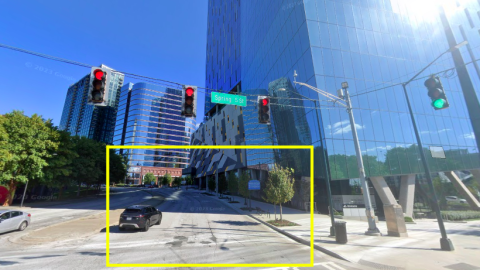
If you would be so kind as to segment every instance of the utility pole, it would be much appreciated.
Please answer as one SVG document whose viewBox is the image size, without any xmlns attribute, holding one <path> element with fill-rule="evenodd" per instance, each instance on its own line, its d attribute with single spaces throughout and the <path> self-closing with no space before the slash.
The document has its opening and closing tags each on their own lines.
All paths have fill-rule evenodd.
<svg viewBox="0 0 480 270">
<path fill-rule="evenodd" d="M 379 236 L 380 234 L 375 222 L 373 208 L 371 202 L 368 186 L 366 180 L 365 173 L 362 156 L 357 133 L 350 99 L 348 91 L 348 83 L 346 82 L 342 83 L 342 89 L 344 89 L 346 93 L 346 100 L 344 100 L 343 91 L 341 90 L 338 91 L 339 97 L 325 91 L 309 85 L 305 83 L 297 82 L 295 79 L 294 83 L 307 87 L 324 96 L 334 102 L 346 108 L 349 115 L 351 128 L 357 157 L 357 163 L 360 177 L 362 184 L 364 201 L 366 209 L 366 214 L 369 226 L 367 231 L 364 234 L 374 236 Z M 297 74 L 294 70 L 294 78 L 296 78 Z"/>
<path fill-rule="evenodd" d="M 344 97 L 342 91 L 339 91 L 340 98 L 345 98 L 346 103 L 347 107 L 347 111 L 349 115 L 350 122 L 353 138 L 357 160 L 357 164 L 360 178 L 363 190 L 363 194 L 366 210 L 366 214 L 369 226 L 367 231 L 365 233 L 366 235 L 379 236 L 380 232 L 376 226 L 374 212 L 372 207 L 369 189 L 367 181 L 360 147 L 353 113 L 352 109 L 351 102 L 348 90 L 348 82 L 342 83 L 342 89 L 346 92 Z"/>
</svg>

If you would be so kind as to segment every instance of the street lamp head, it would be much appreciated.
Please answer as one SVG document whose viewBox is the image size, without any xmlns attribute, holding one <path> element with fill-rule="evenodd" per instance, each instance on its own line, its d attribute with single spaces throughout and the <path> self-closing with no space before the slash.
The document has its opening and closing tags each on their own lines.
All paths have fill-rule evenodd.
<svg viewBox="0 0 480 270">
<path fill-rule="evenodd" d="M 342 89 L 344 89 L 348 88 L 348 82 L 342 82 L 341 85 Z"/>
<path fill-rule="evenodd" d="M 458 49 L 463 46 L 467 44 L 468 44 L 468 40 L 467 42 L 466 40 L 456 45 L 449 49 L 450 53 L 451 52 Z"/>
<path fill-rule="evenodd" d="M 278 88 L 277 91 L 286 91 L 286 89 L 284 88 Z"/>
</svg>

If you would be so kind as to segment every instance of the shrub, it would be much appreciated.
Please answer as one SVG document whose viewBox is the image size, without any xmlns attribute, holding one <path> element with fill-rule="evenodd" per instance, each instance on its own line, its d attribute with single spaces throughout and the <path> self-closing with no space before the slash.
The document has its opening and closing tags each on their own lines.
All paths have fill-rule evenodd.
<svg viewBox="0 0 480 270">
<path fill-rule="evenodd" d="M 441 214 L 442 214 L 442 218 L 446 220 L 453 220 L 451 221 L 459 220 L 478 219 L 480 219 L 480 211 L 442 211 Z"/>
<path fill-rule="evenodd" d="M 407 216 L 405 216 L 404 219 L 405 222 L 413 222 L 413 219 L 411 217 Z"/>
</svg>

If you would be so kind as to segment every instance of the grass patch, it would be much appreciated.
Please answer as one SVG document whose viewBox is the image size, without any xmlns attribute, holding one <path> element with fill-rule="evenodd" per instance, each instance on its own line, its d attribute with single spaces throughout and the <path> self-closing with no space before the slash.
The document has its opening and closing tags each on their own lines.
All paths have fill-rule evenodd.
<svg viewBox="0 0 480 270">
<path fill-rule="evenodd" d="M 442 217 L 443 219 L 453 221 L 467 220 L 480 219 L 480 211 L 441 211 Z"/>
<path fill-rule="evenodd" d="M 237 201 L 229 201 L 231 202 L 227 202 L 230 203 L 240 203 Z"/>
<path fill-rule="evenodd" d="M 211 196 L 215 196 L 215 195 L 205 192 L 201 193 L 204 195 Z"/>
<path fill-rule="evenodd" d="M 271 221 L 266 221 L 270 224 L 278 227 L 291 226 L 300 226 L 299 224 L 286 220 L 269 220 Z"/>
<path fill-rule="evenodd" d="M 411 217 L 405 216 L 404 219 L 405 222 L 413 222 L 413 219 Z"/>
</svg>

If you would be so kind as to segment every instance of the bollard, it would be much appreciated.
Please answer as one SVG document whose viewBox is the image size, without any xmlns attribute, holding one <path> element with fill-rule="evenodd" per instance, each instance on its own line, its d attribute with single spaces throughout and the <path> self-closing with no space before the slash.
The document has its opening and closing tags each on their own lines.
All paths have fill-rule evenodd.
<svg viewBox="0 0 480 270">
<path fill-rule="evenodd" d="M 348 240 L 347 239 L 346 222 L 342 221 L 336 221 L 335 224 L 335 236 L 336 242 L 342 244 L 346 244 Z"/>
</svg>

